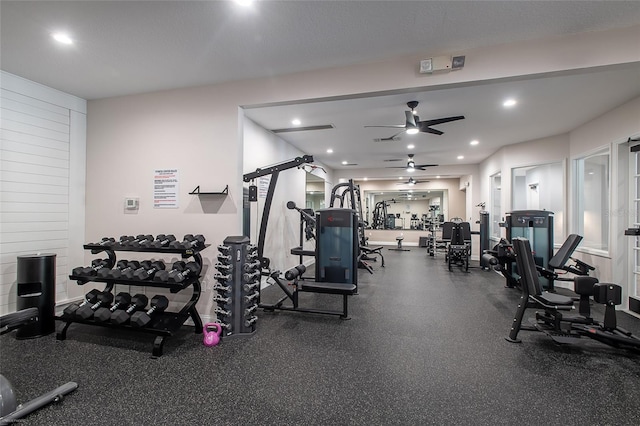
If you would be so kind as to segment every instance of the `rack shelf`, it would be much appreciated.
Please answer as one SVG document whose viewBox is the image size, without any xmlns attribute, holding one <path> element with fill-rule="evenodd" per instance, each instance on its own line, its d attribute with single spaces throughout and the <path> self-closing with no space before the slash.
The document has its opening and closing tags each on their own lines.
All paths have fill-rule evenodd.
<svg viewBox="0 0 640 426">
<path fill-rule="evenodd" d="M 200 186 L 197 186 L 193 191 L 188 194 L 190 195 L 213 195 L 224 196 L 228 195 L 228 191 L 229 189 L 228 185 L 220 192 L 201 192 L 200 190 Z"/>
<path fill-rule="evenodd" d="M 179 283 L 173 283 L 149 280 L 139 280 L 123 278 L 105 278 L 94 276 L 80 276 L 70 275 L 69 279 L 77 281 L 77 285 L 84 285 L 90 282 L 106 283 L 104 291 L 111 292 L 116 284 L 130 286 L 166 288 L 172 293 L 177 293 L 190 287 L 194 290 L 192 295 L 179 312 L 162 312 L 154 314 L 147 327 L 134 327 L 128 324 L 117 324 L 109 322 L 102 322 L 63 314 L 55 318 L 64 323 L 58 330 L 56 336 L 57 340 L 65 340 L 70 325 L 74 323 L 93 325 L 109 328 L 133 330 L 158 336 L 153 342 L 152 356 L 157 357 L 162 355 L 163 347 L 166 338 L 171 336 L 180 329 L 190 317 L 194 323 L 196 334 L 202 333 L 203 324 L 199 314 L 195 308 L 201 294 L 200 276 L 190 277 Z M 180 254 L 182 258 L 192 257 L 202 270 L 203 261 L 199 252 L 210 245 L 202 245 L 190 249 L 174 248 L 157 248 L 113 246 L 109 247 L 93 244 L 85 244 L 83 249 L 90 250 L 93 255 L 102 252 L 107 254 L 112 265 L 116 264 L 116 251 L 165 253 L 163 254 Z"/>
</svg>

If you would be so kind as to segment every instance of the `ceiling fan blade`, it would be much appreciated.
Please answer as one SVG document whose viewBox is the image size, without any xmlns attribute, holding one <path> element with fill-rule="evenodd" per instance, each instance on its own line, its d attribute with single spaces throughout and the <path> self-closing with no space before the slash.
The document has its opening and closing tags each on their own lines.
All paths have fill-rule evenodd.
<svg viewBox="0 0 640 426">
<path fill-rule="evenodd" d="M 437 164 L 423 164 L 421 165 L 416 165 L 413 167 L 417 168 L 434 167 L 439 165 Z"/>
<path fill-rule="evenodd" d="M 363 127 L 368 128 L 401 128 L 403 129 L 407 126 L 403 125 L 366 125 Z"/>
<path fill-rule="evenodd" d="M 415 118 L 412 112 L 410 111 L 405 111 L 406 123 L 406 127 L 410 128 L 411 127 L 417 127 Z"/>
<path fill-rule="evenodd" d="M 450 122 L 465 119 L 465 117 L 463 116 L 450 116 L 452 117 L 448 117 L 436 119 L 420 121 L 419 123 L 421 127 L 423 126 L 428 127 L 436 125 Z"/>
<path fill-rule="evenodd" d="M 445 133 L 444 132 L 431 128 L 427 126 L 421 126 L 420 128 L 420 132 L 425 133 L 429 133 L 437 135 L 441 135 Z"/>
</svg>

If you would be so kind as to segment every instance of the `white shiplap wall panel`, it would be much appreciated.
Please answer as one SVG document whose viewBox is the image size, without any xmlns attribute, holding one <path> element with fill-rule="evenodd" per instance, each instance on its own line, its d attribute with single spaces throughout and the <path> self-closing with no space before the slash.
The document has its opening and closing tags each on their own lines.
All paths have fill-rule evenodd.
<svg viewBox="0 0 640 426">
<path fill-rule="evenodd" d="M 70 259 L 79 264 L 83 254 L 81 245 L 70 250 L 70 241 L 77 245 L 76 239 L 83 239 L 84 217 L 84 206 L 76 203 L 72 208 L 70 200 L 83 199 L 84 185 L 84 151 L 86 128 L 86 102 L 82 100 L 10 74 L 2 72 L 0 98 L 0 314 L 16 311 L 17 292 L 16 288 L 17 256 L 38 253 L 56 253 L 56 301 L 65 301 L 68 297 L 68 275 L 71 268 Z M 71 141 L 81 156 L 74 153 L 71 165 Z M 74 222 L 70 224 L 70 216 L 74 217 Z M 72 183 L 70 177 L 73 172 L 74 178 Z"/>
<path fill-rule="evenodd" d="M 3 119 L 0 119 L 0 127 L 6 130 L 35 136 L 43 138 L 46 138 L 68 143 L 68 133 L 52 130 L 48 128 L 33 126 L 27 123 Z"/>
<path fill-rule="evenodd" d="M 68 151 L 29 144 L 22 142 L 18 142 L 10 140 L 0 139 L 0 148 L 6 153 L 10 152 L 36 155 L 39 155 L 45 158 L 62 159 L 68 160 L 69 155 Z"/>
<path fill-rule="evenodd" d="M 21 93 L 22 91 L 17 88 L 8 89 L 2 88 L 0 92 L 0 96 L 3 100 L 3 106 L 13 105 L 17 103 L 25 104 L 37 109 L 54 112 L 61 116 L 66 116 L 68 121 L 69 107 L 60 105 L 59 103 L 52 99 L 43 100 L 35 97 L 32 95 Z M 4 101 L 8 101 L 7 105 Z"/>
<path fill-rule="evenodd" d="M 69 173 L 68 169 L 63 168 L 29 164 L 5 160 L 4 156 L 9 157 L 11 156 L 3 154 L 2 165 L 3 171 L 10 172 L 15 172 L 23 174 L 29 174 L 39 176 L 63 177 L 68 180 Z M 64 187 L 68 185 L 60 185 Z"/>
<path fill-rule="evenodd" d="M 3 121 L 29 125 L 35 128 L 44 129 L 53 131 L 64 134 L 69 134 L 69 127 L 68 123 L 63 123 L 45 118 L 39 117 L 33 113 L 25 113 L 4 108 L 0 108 L 0 113 Z M 35 111 L 36 114 L 39 111 Z"/>
<path fill-rule="evenodd" d="M 69 195 L 69 188 L 64 186 L 57 186 L 37 184 L 33 184 L 21 182 L 13 182 L 3 181 L 2 183 L 4 191 L 13 193 L 18 192 L 38 194 L 48 193 L 51 194 L 58 194 Z"/>
<path fill-rule="evenodd" d="M 5 182 L 17 182 L 39 184 L 46 186 L 68 186 L 68 177 L 54 177 L 50 175 L 42 175 L 18 172 L 0 170 L 0 181 Z"/>
<path fill-rule="evenodd" d="M 62 151 L 66 153 L 69 149 L 69 145 L 68 141 L 60 141 L 53 139 L 38 136 L 0 128 L 0 140 L 7 141 L 18 142 L 25 145 L 32 145 L 54 149 Z"/>
</svg>

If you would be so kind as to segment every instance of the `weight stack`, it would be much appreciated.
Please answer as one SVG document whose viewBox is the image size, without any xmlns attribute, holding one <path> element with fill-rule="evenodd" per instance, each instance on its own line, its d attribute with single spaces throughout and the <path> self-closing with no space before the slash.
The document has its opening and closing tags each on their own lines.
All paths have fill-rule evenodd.
<svg viewBox="0 0 640 426">
<path fill-rule="evenodd" d="M 256 329 L 260 279 L 261 270 L 256 247 L 250 244 L 249 238 L 245 236 L 229 236 L 224 240 L 223 244 L 218 246 L 218 261 L 215 266 L 218 272 L 214 277 L 217 281 L 214 288 L 218 294 L 213 298 L 217 305 L 215 311 L 222 328 L 222 337 L 244 336 L 253 334 Z"/>
</svg>

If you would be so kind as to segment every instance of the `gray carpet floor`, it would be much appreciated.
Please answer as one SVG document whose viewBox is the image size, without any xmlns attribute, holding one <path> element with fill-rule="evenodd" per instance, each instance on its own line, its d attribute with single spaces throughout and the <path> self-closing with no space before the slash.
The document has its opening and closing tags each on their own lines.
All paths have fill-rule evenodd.
<svg viewBox="0 0 640 426">
<path fill-rule="evenodd" d="M 522 332 L 523 344 L 505 342 L 519 296 L 518 290 L 504 288 L 504 279 L 496 273 L 477 269 L 448 271 L 442 257 L 430 258 L 424 249 L 415 247 L 406 252 L 385 251 L 386 269 L 373 262 L 375 274 L 359 271 L 359 294 L 350 298 L 350 320 L 291 312 L 260 313 L 256 334 L 246 338 L 226 339 L 218 347 L 204 348 L 201 336 L 188 326 L 167 341 L 162 358 L 150 359 L 153 336 L 77 324 L 71 325 L 66 341 L 56 341 L 55 336 L 17 341 L 13 332 L 0 337 L 1 372 L 14 384 L 19 402 L 29 400 L 68 381 L 76 381 L 80 387 L 60 403 L 48 406 L 21 420 L 25 425 L 187 425 L 331 425 L 540 425 L 640 425 L 640 356 L 593 342 L 579 346 L 558 346 L 542 333 Z M 301 294 L 301 305 L 340 309 L 340 296 Z M 640 320 L 619 312 L 619 324 L 640 334 Z M 264 302 L 281 296 L 276 286 L 263 292 Z"/>
</svg>

